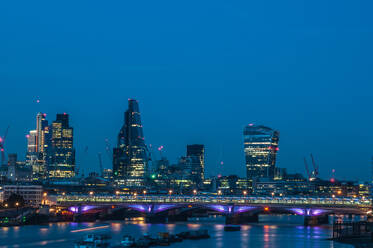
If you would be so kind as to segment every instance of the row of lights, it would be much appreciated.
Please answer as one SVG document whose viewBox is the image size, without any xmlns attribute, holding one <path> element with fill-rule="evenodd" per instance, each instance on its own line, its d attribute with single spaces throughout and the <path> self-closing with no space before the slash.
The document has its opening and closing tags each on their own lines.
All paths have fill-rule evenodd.
<svg viewBox="0 0 373 248">
<path fill-rule="evenodd" d="M 242 192 L 244 196 L 246 196 L 248 195 L 248 191 L 245 190 Z M 193 191 L 194 196 L 195 194 L 196 196 L 198 192 L 195 188 Z M 217 193 L 217 195 L 222 195 L 222 191 L 220 190 L 218 190 Z M 173 192 L 174 191 L 170 189 L 168 192 L 168 193 L 170 196 Z M 147 194 L 147 191 L 145 190 L 142 192 L 144 196 L 145 195 Z M 95 193 L 92 191 L 90 191 L 89 194 L 90 195 L 92 196 Z M 119 195 L 121 192 L 117 190 L 115 193 L 117 195 Z M 136 195 L 139 193 L 135 192 L 133 194 L 134 196 L 138 196 Z M 273 196 L 275 196 L 275 193 L 273 192 L 270 194 Z M 47 193 L 44 193 L 43 196 L 46 197 L 47 195 Z M 281 197 L 284 195 L 281 193 L 278 195 Z M 62 195 L 65 195 L 65 192 L 63 192 Z M 335 196 L 336 195 L 331 196 L 334 198 Z M 354 197 L 356 197 L 355 195 Z"/>
<path fill-rule="evenodd" d="M 9 206 L 8 203 L 5 203 L 4 206 L 6 208 Z M 19 203 L 17 202 L 15 204 L 17 208 L 19 205 Z"/>
</svg>

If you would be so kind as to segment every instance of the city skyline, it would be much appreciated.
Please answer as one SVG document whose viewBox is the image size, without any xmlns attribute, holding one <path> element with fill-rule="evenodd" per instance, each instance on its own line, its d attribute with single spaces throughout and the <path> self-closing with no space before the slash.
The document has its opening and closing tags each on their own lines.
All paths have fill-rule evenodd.
<svg viewBox="0 0 373 248">
<path fill-rule="evenodd" d="M 278 166 L 304 173 L 303 157 L 313 153 L 320 167 L 320 176 L 327 178 L 335 168 L 337 177 L 368 181 L 371 175 L 372 135 L 373 118 L 371 114 L 372 82 L 373 78 L 370 70 L 373 64 L 371 3 L 334 2 L 329 4 L 318 0 L 311 6 L 307 1 L 287 2 L 272 2 L 266 6 L 260 2 L 193 2 L 185 4 L 168 1 L 161 4 L 152 2 L 146 4 L 121 2 L 113 6 L 91 3 L 88 12 L 85 3 L 76 3 L 73 8 L 56 4 L 26 3 L 21 7 L 12 2 L 5 3 L 0 18 L 3 24 L 3 34 L 0 38 L 0 66 L 1 98 L 0 135 L 10 126 L 6 145 L 9 153 L 23 151 L 26 132 L 34 127 L 34 116 L 38 111 L 50 114 L 67 112 L 71 115 L 76 137 L 77 164 L 94 164 L 98 170 L 97 152 L 102 152 L 104 165 L 108 167 L 110 162 L 104 154 L 106 137 L 114 145 L 117 132 L 121 125 L 121 113 L 125 110 L 128 97 L 137 98 L 142 104 L 143 119 L 148 144 L 164 145 L 164 152 L 173 161 L 184 152 L 184 144 L 198 143 L 206 146 L 206 175 L 223 160 L 222 174 L 243 174 L 242 128 L 250 123 L 262 124 L 281 131 L 281 146 L 278 156 Z M 87 159 L 83 151 L 89 146 Z"/>
<path fill-rule="evenodd" d="M 234 172 L 232 173 L 226 173 L 222 174 L 218 172 L 222 170 L 221 166 L 225 165 L 224 164 L 223 160 L 219 160 L 218 164 L 216 166 L 215 171 L 214 168 L 209 168 L 207 167 L 205 171 L 205 176 L 206 174 L 207 178 L 212 176 L 223 175 L 227 176 L 228 175 L 235 174 Z M 257 128 L 255 127 L 271 130 L 271 131 L 276 133 L 276 142 L 275 146 L 277 146 L 270 149 L 275 149 L 275 153 L 278 153 L 280 149 L 279 150 L 280 145 L 278 143 L 278 131 L 261 125 L 256 125 L 252 123 L 250 123 L 244 127 L 244 136 L 246 135 L 245 133 L 248 128 Z M 80 173 L 84 172 L 87 173 L 93 171 L 99 172 L 99 165 L 97 162 L 97 166 L 93 165 L 87 165 L 89 166 L 79 163 L 76 164 L 77 170 L 81 172 Z M 38 112 L 36 117 L 37 123 L 37 129 L 40 122 L 41 121 L 46 121 L 47 124 L 46 118 L 47 114 L 45 113 Z M 38 130 L 31 130 L 29 134 L 26 135 L 26 141 L 27 139 L 30 143 L 30 136 L 34 131 L 35 133 L 35 138 L 34 136 L 35 142 L 34 146 L 37 147 L 38 140 L 37 138 L 36 131 Z M 154 160 L 160 159 L 162 157 L 157 158 L 157 147 L 153 150 L 148 152 L 151 152 L 153 157 L 151 158 Z M 294 172 L 303 174 L 305 177 L 307 176 L 306 171 L 302 171 L 303 167 L 300 171 L 294 170 L 294 171 L 290 168 L 290 172 Z M 174 158 L 166 157 L 169 159 L 173 162 L 177 161 L 181 156 L 182 158 L 182 153 L 179 153 L 176 158 Z M 245 158 L 245 151 L 244 147 L 246 147 L 245 140 L 243 137 L 242 142 L 243 147 L 242 150 L 243 155 Z M 104 165 L 105 169 L 106 168 L 112 169 L 114 165 L 109 162 Z M 22 152 L 16 152 L 19 156 L 20 160 L 24 160 L 22 156 Z M 245 161 L 244 160 L 242 165 L 238 165 L 243 168 L 246 167 L 245 172 L 247 169 L 247 165 L 245 165 Z M 57 113 L 57 117 L 60 116 L 69 116 L 65 111 L 62 115 Z M 354 180 L 353 178 L 345 177 L 340 177 L 341 179 Z M 135 101 L 137 105 L 138 100 L 133 100 L 129 98 L 128 101 L 129 103 L 133 101 Z M 326 179 L 332 178 L 330 177 L 321 175 L 321 178 Z M 30 148 L 29 145 L 27 145 L 25 150 L 29 152 Z M 280 166 L 274 162 L 277 168 L 279 167 L 283 167 L 284 166 Z M 117 142 L 121 141 L 120 140 L 120 134 L 119 134 Z M 109 143 L 106 144 L 106 149 L 108 148 L 107 144 L 112 145 L 109 141 Z M 164 152 L 164 145 L 162 145 L 162 152 Z M 274 171 L 269 174 L 273 175 L 269 177 L 273 177 L 273 176 Z M 127 115 L 126 113 L 130 110 L 125 111 L 125 116 Z M 88 147 L 86 145 L 85 150 L 88 150 Z M 90 170 L 86 170 L 86 167 L 89 167 Z M 38 98 L 37 102 L 38 104 L 40 100 Z M 210 174 L 207 174 L 206 171 L 210 172 Z M 146 143 L 147 146 L 152 145 Z M 333 177 L 335 177 L 335 173 L 334 172 Z M 119 132 L 123 134 L 123 131 Z M 98 153 L 100 153 L 105 151 L 101 151 Z M 283 168 L 289 169 L 289 168 L 285 167 Z M 141 125 L 141 121 L 140 119 L 140 123 Z M 122 130 L 124 127 L 123 125 Z M 366 181 L 369 181 L 369 177 L 368 180 Z M 138 110 L 138 105 L 137 108 Z M 142 124 L 141 127 L 142 129 Z M 358 180 L 361 181 L 363 180 Z"/>
</svg>

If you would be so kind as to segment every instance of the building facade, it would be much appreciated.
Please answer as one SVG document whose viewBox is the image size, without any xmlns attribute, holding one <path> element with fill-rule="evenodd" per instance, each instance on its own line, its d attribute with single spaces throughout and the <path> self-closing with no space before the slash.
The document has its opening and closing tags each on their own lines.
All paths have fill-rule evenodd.
<svg viewBox="0 0 373 248">
<path fill-rule="evenodd" d="M 244 138 L 244 149 L 246 164 L 247 178 L 251 180 L 264 177 L 273 179 L 275 172 L 276 156 L 279 149 L 278 147 L 279 139 L 279 132 L 267 127 L 263 126 L 258 126 L 250 124 L 245 127 L 243 132 Z"/>
<path fill-rule="evenodd" d="M 50 140 L 47 149 L 47 171 L 49 179 L 56 179 L 71 178 L 75 176 L 75 150 L 73 146 L 73 128 L 69 124 L 69 115 L 65 113 L 63 114 L 57 114 L 56 121 L 53 122 L 50 127 Z"/>
<path fill-rule="evenodd" d="M 42 194 L 43 190 L 42 186 L 38 185 L 4 185 L 3 188 L 3 200 L 5 201 L 13 194 L 19 195 L 24 199 L 26 204 L 29 205 L 37 207 L 42 203 Z"/>
<path fill-rule="evenodd" d="M 145 186 L 145 180 L 148 161 L 148 151 L 145 142 L 138 101 L 129 98 L 128 103 L 128 109 L 125 113 L 124 118 L 124 123 L 118 135 L 117 142 L 117 147 L 113 149 L 113 177 L 116 184 L 129 187 L 141 187 Z"/>
<path fill-rule="evenodd" d="M 202 185 L 204 178 L 205 156 L 205 152 L 204 145 L 198 144 L 195 144 L 191 145 L 187 145 L 186 162 L 186 166 L 188 170 L 189 172 L 190 170 L 190 180 L 198 187 L 202 186 Z"/>
<path fill-rule="evenodd" d="M 26 159 L 26 164 L 32 168 L 33 176 L 33 180 L 37 180 L 36 181 L 44 179 L 47 177 L 47 152 L 50 141 L 48 121 L 46 119 L 46 114 L 39 112 L 36 117 L 36 130 L 31 130 L 27 136 L 28 141 Z"/>
</svg>

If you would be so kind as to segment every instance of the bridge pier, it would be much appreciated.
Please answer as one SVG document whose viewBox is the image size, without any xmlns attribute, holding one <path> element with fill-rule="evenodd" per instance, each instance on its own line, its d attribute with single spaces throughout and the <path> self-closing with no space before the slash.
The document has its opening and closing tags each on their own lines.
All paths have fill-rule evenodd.
<svg viewBox="0 0 373 248">
<path fill-rule="evenodd" d="M 184 222 L 188 221 L 188 216 L 186 215 L 180 214 L 178 215 L 169 215 L 167 219 L 168 219 L 168 222 Z"/>
<path fill-rule="evenodd" d="M 154 214 L 150 214 L 145 216 L 145 222 L 149 224 L 160 224 L 167 223 L 167 216 L 165 215 L 158 215 Z"/>
<path fill-rule="evenodd" d="M 227 215 L 225 219 L 225 224 L 239 224 L 254 223 L 258 223 L 259 221 L 259 216 L 256 212 L 256 214 L 248 215 L 250 214 L 243 214 L 231 215 Z"/>
<path fill-rule="evenodd" d="M 321 215 L 317 216 L 304 216 L 304 225 L 307 226 L 314 226 L 318 225 L 327 224 L 329 223 L 329 220 L 328 215 Z"/>
</svg>

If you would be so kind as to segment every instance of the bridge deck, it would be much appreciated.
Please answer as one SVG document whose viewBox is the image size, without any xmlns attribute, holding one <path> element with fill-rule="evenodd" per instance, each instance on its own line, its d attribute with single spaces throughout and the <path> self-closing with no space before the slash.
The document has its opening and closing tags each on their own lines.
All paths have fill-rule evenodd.
<svg viewBox="0 0 373 248">
<path fill-rule="evenodd" d="M 131 204 L 135 203 L 146 204 L 202 204 L 245 205 L 270 205 L 303 206 L 301 205 L 312 207 L 312 206 L 344 208 L 363 208 L 370 209 L 372 206 L 370 199 L 356 198 L 321 198 L 299 197 L 239 197 L 217 196 L 175 196 L 177 195 L 169 196 L 170 195 L 164 196 L 141 195 L 136 196 L 132 195 L 125 196 L 99 195 L 92 196 L 86 195 L 71 195 L 67 196 L 57 196 L 57 203 L 61 205 L 68 204 L 87 204 L 87 203 L 100 205 L 105 204 Z"/>
</svg>

